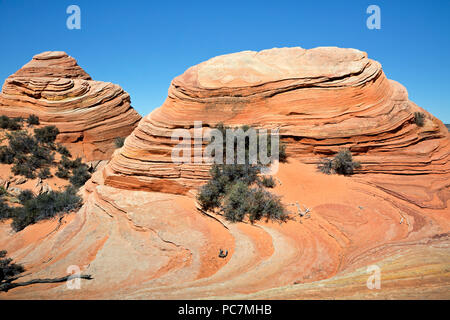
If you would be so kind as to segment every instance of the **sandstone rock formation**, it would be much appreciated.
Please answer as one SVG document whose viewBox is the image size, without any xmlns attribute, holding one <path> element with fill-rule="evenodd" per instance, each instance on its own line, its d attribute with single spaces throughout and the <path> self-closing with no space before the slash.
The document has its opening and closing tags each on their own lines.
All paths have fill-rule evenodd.
<svg viewBox="0 0 450 320">
<path fill-rule="evenodd" d="M 61 132 L 57 139 L 63 144 L 76 156 L 81 156 L 88 161 L 109 159 L 115 149 L 114 142 L 115 137 L 125 137 L 129 135 L 142 117 L 130 106 L 130 96 L 120 86 L 110 83 L 95 81 L 80 67 L 74 59 L 63 52 L 45 52 L 34 56 L 32 60 L 15 73 L 6 79 L 0 97 L 0 113 L 13 117 L 19 116 L 26 117 L 31 114 L 36 114 L 43 125 L 56 125 Z"/>
<path fill-rule="evenodd" d="M 450 267 L 450 135 L 441 122 L 408 100 L 406 89 L 399 84 L 386 78 L 379 63 L 369 59 L 365 53 L 353 49 L 321 48 L 306 50 L 299 48 L 285 48 L 253 52 L 249 51 L 217 57 L 191 68 L 172 82 L 164 105 L 144 118 L 102 171 L 97 171 L 85 187 L 86 203 L 80 211 L 59 221 L 45 221 L 29 227 L 17 234 L 11 235 L 6 224 L 0 225 L 0 247 L 8 250 L 17 261 L 26 263 L 33 277 L 64 276 L 69 265 L 78 265 L 83 273 L 91 274 L 95 280 L 82 283 L 82 290 L 68 290 L 64 285 L 50 284 L 15 289 L 0 297 L 15 298 L 144 298 L 148 299 L 239 298 L 315 298 L 431 298 L 450 299 Z M 191 192 L 206 180 L 208 167 L 204 164 L 173 164 L 170 159 L 172 147 L 171 134 L 175 128 L 191 128 L 200 119 L 206 130 L 221 121 L 229 125 L 248 124 L 265 128 L 279 127 L 281 135 L 288 145 L 289 159 L 276 174 L 277 185 L 274 190 L 295 215 L 295 219 L 282 224 L 261 221 L 253 225 L 245 223 L 229 223 L 221 215 L 198 212 Z M 322 174 L 316 170 L 316 162 L 344 146 L 350 148 L 363 165 L 359 173 L 351 177 Z M 379 265 L 382 275 L 381 290 L 371 290 L 366 287 L 369 265 Z M 413 123 L 414 111 L 425 112 L 427 117 L 423 128 Z M 295 203 L 310 208 L 310 212 L 302 217 L 296 214 Z M 228 250 L 227 258 L 218 257 L 220 250 Z"/>
<path fill-rule="evenodd" d="M 442 122 L 409 101 L 406 89 L 398 83 L 386 78 L 379 63 L 367 58 L 367 54 L 357 50 L 326 47 L 307 50 L 300 48 L 287 48 L 266 50 L 259 52 L 248 51 L 216 57 L 191 68 L 171 82 L 168 98 L 162 106 L 144 118 L 120 152 L 113 160 L 106 173 L 106 184 L 118 187 L 158 191 L 186 192 L 206 177 L 207 167 L 196 165 L 178 165 L 171 162 L 171 149 L 177 142 L 170 141 L 174 128 L 192 129 L 196 120 L 202 121 L 204 127 L 214 126 L 221 121 L 233 126 L 246 124 L 261 128 L 279 128 L 281 137 L 287 144 L 289 157 L 302 158 L 304 162 L 315 163 L 322 157 L 337 152 L 339 148 L 348 147 L 355 155 L 362 155 L 362 172 L 407 174 L 414 173 L 449 173 L 449 156 L 450 144 L 448 132 Z M 423 111 L 427 115 L 424 127 L 413 124 L 415 111 Z"/>
</svg>

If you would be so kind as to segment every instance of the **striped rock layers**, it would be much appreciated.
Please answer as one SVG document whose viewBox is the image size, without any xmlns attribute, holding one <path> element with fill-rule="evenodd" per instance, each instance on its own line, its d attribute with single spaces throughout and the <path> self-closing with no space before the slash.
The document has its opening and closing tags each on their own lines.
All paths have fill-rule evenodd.
<svg viewBox="0 0 450 320">
<path fill-rule="evenodd" d="M 307 163 L 317 163 L 322 157 L 332 155 L 342 148 L 349 148 L 362 164 L 361 173 L 402 174 L 448 174 L 450 170 L 450 141 L 448 131 L 440 121 L 410 101 L 406 89 L 397 82 L 387 79 L 379 63 L 367 58 L 367 54 L 358 50 L 327 47 L 306 50 L 298 47 L 265 50 L 260 52 L 247 51 L 216 57 L 192 67 L 172 81 L 167 98 L 163 105 L 144 118 L 105 170 L 105 184 L 127 189 L 185 193 L 203 183 L 208 171 L 208 166 L 203 164 L 176 164 L 171 161 L 171 150 L 179 141 L 171 141 L 173 129 L 184 128 L 193 131 L 194 121 L 202 121 L 204 129 L 221 122 L 231 125 L 249 125 L 261 128 L 279 128 L 281 137 L 287 145 L 288 156 L 298 158 Z M 426 116 L 424 125 L 420 127 L 414 123 L 414 112 L 423 112 Z"/>
<path fill-rule="evenodd" d="M 130 105 L 130 96 L 119 85 L 97 81 L 92 81 L 91 77 L 80 67 L 74 59 L 63 52 L 45 52 L 34 56 L 32 60 L 15 73 L 6 79 L 0 95 L 0 113 L 9 116 L 19 116 L 26 117 L 31 114 L 37 115 L 42 125 L 55 125 L 59 130 L 58 142 L 63 143 L 75 156 L 81 156 L 88 161 L 109 159 L 115 149 L 114 142 L 115 137 L 127 137 L 136 126 L 141 117 Z"/>
</svg>

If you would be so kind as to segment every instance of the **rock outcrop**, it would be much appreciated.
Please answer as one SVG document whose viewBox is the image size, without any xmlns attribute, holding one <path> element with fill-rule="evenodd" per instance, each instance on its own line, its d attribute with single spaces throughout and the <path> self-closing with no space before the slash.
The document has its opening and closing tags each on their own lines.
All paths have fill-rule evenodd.
<svg viewBox="0 0 450 320">
<path fill-rule="evenodd" d="M 0 247 L 9 251 L 17 262 L 26 262 L 32 277 L 64 276 L 69 265 L 78 265 L 83 273 L 91 274 L 95 280 L 82 283 L 82 290 L 67 290 L 65 286 L 52 284 L 14 289 L 4 296 L 10 298 L 147 298 L 151 299 L 238 298 L 242 299 L 297 298 L 416 298 L 450 299 L 450 209 L 450 135 L 441 122 L 408 100 L 405 88 L 386 78 L 379 63 L 369 59 L 365 53 L 353 49 L 321 48 L 306 50 L 299 48 L 284 48 L 253 52 L 244 52 L 217 57 L 192 68 L 172 81 L 167 99 L 163 105 L 144 118 L 102 171 L 97 171 L 85 187 L 86 203 L 80 211 L 61 220 L 41 222 L 11 236 L 6 225 L 0 225 Z M 281 224 L 261 221 L 254 224 L 228 222 L 219 214 L 198 212 L 191 192 L 207 178 L 208 164 L 172 164 L 171 149 L 178 142 L 170 140 L 173 130 L 181 128 L 193 129 L 194 121 L 202 121 L 205 130 L 219 122 L 229 125 L 249 124 L 257 127 L 277 128 L 288 145 L 289 161 L 281 164 L 276 176 L 277 186 L 273 188 L 296 218 Z M 363 166 L 353 177 L 321 174 L 316 168 L 317 161 L 342 147 L 349 147 Z M 367 286 L 369 264 L 381 267 L 381 290 L 369 290 Z M 415 111 L 426 113 L 424 127 L 417 126 L 413 120 Z M 301 217 L 296 213 L 296 203 L 311 209 Z M 219 257 L 221 251 L 229 252 L 225 258 Z"/>
<path fill-rule="evenodd" d="M 55 125 L 61 131 L 57 141 L 64 145 L 76 156 L 82 156 L 86 161 L 101 160 L 109 159 L 115 149 L 114 142 L 115 137 L 127 137 L 133 130 L 142 117 L 130 106 L 130 96 L 120 86 L 110 83 L 95 81 L 80 67 L 74 59 L 63 52 L 45 52 L 34 56 L 32 60 L 15 73 L 6 79 L 0 97 L 0 113 L 13 117 L 19 116 L 26 117 L 33 113 L 38 116 L 43 125 Z"/>
<path fill-rule="evenodd" d="M 216 57 L 191 68 L 173 80 L 170 86 L 168 97 L 162 106 L 146 116 L 111 163 L 106 174 L 106 184 L 126 188 L 159 191 L 186 192 L 202 183 L 207 176 L 207 166 L 187 164 L 174 164 L 171 159 L 171 150 L 178 141 L 171 141 L 171 134 L 175 128 L 193 129 L 195 121 L 202 121 L 205 129 L 221 122 L 231 125 L 247 124 L 255 127 L 272 129 L 279 128 L 281 137 L 286 143 L 289 156 L 311 163 L 317 163 L 321 157 L 333 155 L 341 148 L 349 148 L 356 156 L 361 155 L 362 172 L 406 174 L 449 173 L 449 135 L 443 123 L 410 101 L 406 89 L 398 83 L 386 78 L 379 63 L 368 58 L 366 53 L 353 49 L 329 48 L 318 48 L 307 50 L 300 48 L 283 48 L 256 52 L 248 51 Z M 424 126 L 419 128 L 414 122 L 414 112 L 425 112 L 426 118 Z"/>
</svg>

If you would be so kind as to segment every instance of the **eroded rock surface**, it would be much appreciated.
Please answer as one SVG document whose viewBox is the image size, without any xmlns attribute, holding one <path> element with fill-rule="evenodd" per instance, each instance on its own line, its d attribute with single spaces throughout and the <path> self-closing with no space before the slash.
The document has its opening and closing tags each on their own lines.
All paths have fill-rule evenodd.
<svg viewBox="0 0 450 320">
<path fill-rule="evenodd" d="M 12 117 L 22 116 L 27 117 L 31 114 L 37 115 L 43 125 L 55 125 L 60 131 L 58 141 L 65 145 L 75 156 L 82 156 L 86 161 L 101 160 L 106 160 L 110 158 L 115 148 L 114 141 L 115 137 L 127 137 L 133 130 L 142 117 L 130 106 L 130 96 L 119 85 L 97 81 L 92 81 L 91 77 L 80 67 L 74 59 L 63 52 L 44 52 L 33 57 L 33 59 L 14 74 L 7 78 L 3 86 L 0 96 L 0 113 Z"/>
<path fill-rule="evenodd" d="M 386 78 L 379 63 L 367 58 L 366 54 L 355 49 L 321 48 L 306 50 L 299 48 L 286 48 L 252 52 L 243 52 L 214 58 L 188 70 L 172 82 L 166 103 L 144 118 L 103 170 L 96 172 L 84 188 L 86 203 L 80 211 L 61 220 L 41 222 L 13 235 L 6 224 L 0 225 L 0 247 L 6 249 L 16 261 L 24 264 L 32 274 L 26 278 L 63 276 L 70 265 L 79 265 L 82 272 L 93 276 L 95 280 L 82 282 L 82 290 L 68 290 L 65 285 L 46 284 L 14 289 L 0 297 L 15 298 L 134 298 L 139 299 L 254 298 L 321 299 L 369 298 L 450 299 L 450 176 L 449 133 L 440 121 L 408 100 L 405 88 Z M 280 195 L 295 219 L 282 224 L 261 221 L 253 225 L 246 223 L 228 223 L 221 215 L 200 213 L 197 209 L 192 191 L 207 178 L 208 165 L 189 164 L 176 165 L 171 162 L 171 134 L 176 127 L 192 129 L 196 120 L 201 120 L 206 128 L 221 121 L 229 125 L 247 124 L 267 128 L 278 127 L 288 146 L 289 162 L 281 164 L 276 176 L 277 186 L 272 191 Z M 318 173 L 315 165 L 319 159 L 336 151 L 343 146 L 349 147 L 362 164 L 362 170 L 350 177 Z M 381 271 L 381 290 L 369 290 L 367 266 L 378 265 Z M 414 111 L 424 112 L 427 117 L 423 128 L 413 123 Z M 311 209 L 301 218 L 296 212 L 296 202 Z M 218 257 L 221 249 L 229 252 L 225 258 Z"/>
</svg>

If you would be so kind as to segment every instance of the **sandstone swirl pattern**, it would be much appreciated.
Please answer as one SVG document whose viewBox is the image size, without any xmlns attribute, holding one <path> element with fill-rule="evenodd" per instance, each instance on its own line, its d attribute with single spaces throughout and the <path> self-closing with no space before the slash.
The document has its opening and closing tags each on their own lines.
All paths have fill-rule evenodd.
<svg viewBox="0 0 450 320">
<path fill-rule="evenodd" d="M 14 74 L 6 79 L 0 97 L 0 106 L 1 114 L 26 117 L 31 114 L 36 114 L 44 125 L 56 125 L 61 133 L 58 138 L 61 143 L 65 144 L 74 155 L 82 156 L 88 161 L 109 159 L 114 150 L 114 138 L 119 137 L 125 137 L 129 135 L 142 117 L 130 106 L 130 96 L 120 86 L 110 83 L 95 81 L 80 67 L 74 59 L 63 52 L 44 52 L 33 57 L 33 59 Z"/>
<path fill-rule="evenodd" d="M 450 299 L 450 176 L 449 133 L 440 121 L 408 100 L 406 88 L 386 78 L 379 63 L 369 59 L 365 53 L 354 49 L 320 48 L 306 50 L 299 48 L 284 48 L 253 52 L 249 51 L 217 57 L 191 68 L 172 81 L 166 103 L 143 119 L 103 171 L 96 172 L 85 187 L 86 203 L 77 214 L 71 214 L 61 221 L 42 222 L 11 236 L 7 224 L 0 225 L 0 246 L 8 250 L 17 261 L 26 263 L 35 278 L 64 275 L 69 265 L 79 265 L 84 273 L 92 274 L 95 280 L 82 282 L 82 290 L 69 290 L 63 285 L 44 285 L 14 289 L 0 298 L 137 298 L 141 299 L 248 298 L 315 298 L 433 298 Z M 206 130 L 220 121 L 230 125 L 248 124 L 268 128 L 278 127 L 288 146 L 289 162 L 281 165 L 276 176 L 278 183 L 274 190 L 295 215 L 295 201 L 311 209 L 311 215 L 281 224 L 268 222 L 231 224 L 216 214 L 204 214 L 197 211 L 192 193 L 207 177 L 207 165 L 174 165 L 170 159 L 172 145 L 171 134 L 175 128 L 192 128 L 195 120 L 201 120 Z M 362 165 L 362 170 L 352 177 L 326 175 L 316 171 L 315 164 L 321 157 L 331 154 L 344 146 L 351 148 Z M 368 266 L 374 264 L 381 268 L 381 290 L 369 290 L 366 285 Z M 423 128 L 413 123 L 414 111 L 423 111 L 427 117 Z M 229 253 L 225 260 L 218 257 L 219 249 L 227 249 Z"/>
</svg>

